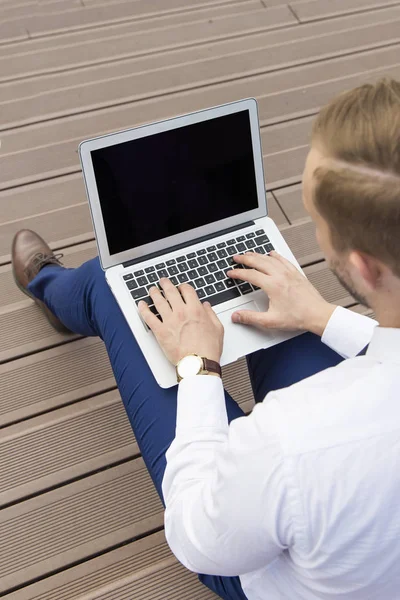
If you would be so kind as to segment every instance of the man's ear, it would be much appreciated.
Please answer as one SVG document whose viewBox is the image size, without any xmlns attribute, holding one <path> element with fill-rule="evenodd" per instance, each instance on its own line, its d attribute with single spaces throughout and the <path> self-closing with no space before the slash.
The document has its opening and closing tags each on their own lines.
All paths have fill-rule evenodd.
<svg viewBox="0 0 400 600">
<path fill-rule="evenodd" d="M 372 291 L 376 290 L 382 277 L 383 272 L 382 263 L 375 258 L 367 254 L 357 251 L 353 251 L 349 253 L 348 261 L 352 271 L 355 276 L 360 278 L 368 288 Z"/>
</svg>

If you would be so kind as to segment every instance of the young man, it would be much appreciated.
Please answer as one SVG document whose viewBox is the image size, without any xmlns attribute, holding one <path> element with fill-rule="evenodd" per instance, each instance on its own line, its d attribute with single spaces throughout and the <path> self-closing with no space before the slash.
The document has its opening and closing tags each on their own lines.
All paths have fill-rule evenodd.
<svg viewBox="0 0 400 600">
<path fill-rule="evenodd" d="M 380 325 L 367 318 L 327 303 L 296 269 L 276 253 L 266 257 L 250 253 L 235 260 L 251 268 L 231 271 L 231 277 L 259 285 L 271 299 L 267 314 L 239 312 L 232 318 L 241 324 L 304 330 L 310 332 L 247 358 L 257 405 L 247 418 L 224 391 L 219 376 L 194 375 L 183 379 L 178 388 L 159 389 L 106 283 L 97 258 L 74 270 L 64 269 L 45 242 L 30 230 L 17 233 L 12 248 L 14 273 L 19 287 L 38 301 L 53 324 L 87 335 L 99 335 L 105 343 L 123 401 L 151 476 L 166 506 L 165 529 L 170 548 L 187 568 L 202 574 L 201 580 L 223 598 L 256 600 L 375 599 L 393 600 L 400 597 L 400 403 L 400 83 L 385 80 L 342 94 L 321 111 L 315 123 L 303 181 L 305 207 L 316 224 L 318 241 L 332 270 L 356 299 L 374 310 Z M 139 309 L 171 362 L 176 363 L 191 353 L 219 362 L 223 340 L 223 328 L 209 305 L 200 303 L 192 287 L 183 284 L 178 291 L 169 280 L 162 281 L 166 300 L 155 287 L 151 293 L 163 323 L 144 306 Z"/>
</svg>

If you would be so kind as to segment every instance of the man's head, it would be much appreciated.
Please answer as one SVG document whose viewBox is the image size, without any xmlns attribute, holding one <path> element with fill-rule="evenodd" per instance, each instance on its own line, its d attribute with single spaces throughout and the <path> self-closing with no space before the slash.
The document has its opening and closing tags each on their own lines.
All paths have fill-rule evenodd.
<svg viewBox="0 0 400 600">
<path fill-rule="evenodd" d="M 357 300 L 375 308 L 377 295 L 389 290 L 400 289 L 400 83 L 393 80 L 382 80 L 374 85 L 367 84 L 339 96 L 321 110 L 314 124 L 311 147 L 303 177 L 303 198 L 305 206 L 316 224 L 318 241 L 327 259 L 328 263 L 339 279 Z"/>
</svg>

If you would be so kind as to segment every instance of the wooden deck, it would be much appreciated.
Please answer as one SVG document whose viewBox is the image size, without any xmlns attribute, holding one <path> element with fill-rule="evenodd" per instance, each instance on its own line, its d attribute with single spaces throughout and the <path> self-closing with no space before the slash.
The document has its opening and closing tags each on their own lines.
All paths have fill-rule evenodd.
<svg viewBox="0 0 400 600">
<path fill-rule="evenodd" d="M 329 300 L 361 311 L 328 271 L 315 240 L 313 227 L 301 204 L 300 182 L 313 115 L 336 93 L 385 74 L 400 77 L 400 0 L 264 0 L 0 0 L 0 485 L 0 595 L 12 600 L 212 599 L 213 595 L 200 585 L 194 575 L 185 571 L 170 553 L 163 538 L 163 510 L 147 474 L 128 422 L 101 341 L 61 335 L 52 330 L 35 305 L 15 287 L 10 270 L 10 243 L 18 228 L 36 229 L 54 248 L 64 252 L 67 266 L 76 266 L 97 253 L 77 153 L 78 143 L 85 138 L 249 96 L 258 98 L 270 212 L 310 279 Z M 245 410 L 251 410 L 252 397 L 244 360 L 224 369 L 225 384 Z"/>
</svg>

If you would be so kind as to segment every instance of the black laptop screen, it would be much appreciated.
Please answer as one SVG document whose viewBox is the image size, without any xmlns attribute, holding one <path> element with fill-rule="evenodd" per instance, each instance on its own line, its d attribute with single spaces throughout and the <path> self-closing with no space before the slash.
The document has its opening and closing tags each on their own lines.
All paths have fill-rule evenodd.
<svg viewBox="0 0 400 600">
<path fill-rule="evenodd" d="M 93 151 L 91 154 L 110 254 L 114 254 L 186 231 L 257 208 L 258 204 L 249 114 L 246 110 L 239 112 Z"/>
</svg>

